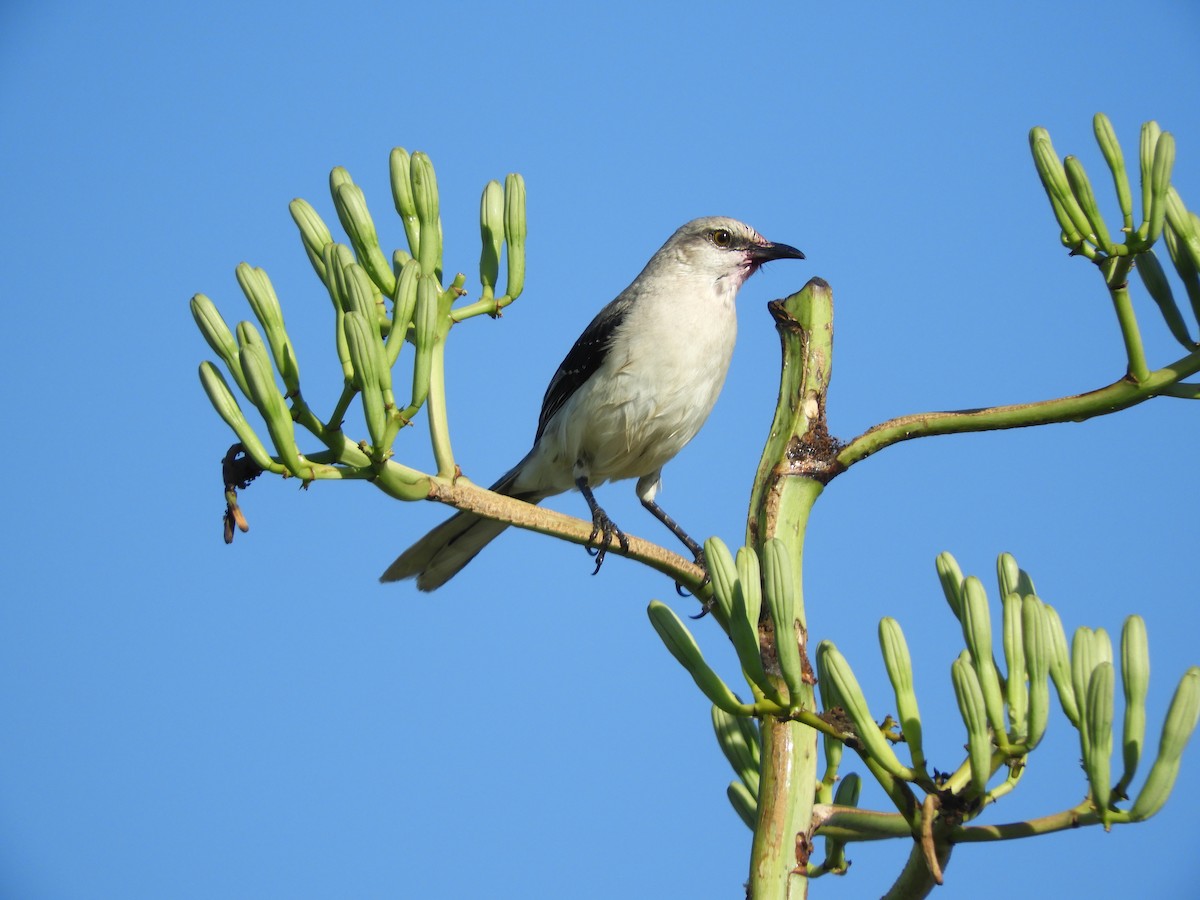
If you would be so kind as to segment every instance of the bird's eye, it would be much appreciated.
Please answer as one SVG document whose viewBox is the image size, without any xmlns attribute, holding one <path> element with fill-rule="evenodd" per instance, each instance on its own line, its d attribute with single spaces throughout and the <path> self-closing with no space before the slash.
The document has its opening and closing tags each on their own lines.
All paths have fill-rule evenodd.
<svg viewBox="0 0 1200 900">
<path fill-rule="evenodd" d="M 732 242 L 732 235 L 728 230 L 720 229 L 715 229 L 710 234 L 711 240 L 719 247 L 725 248 L 730 246 Z"/>
</svg>

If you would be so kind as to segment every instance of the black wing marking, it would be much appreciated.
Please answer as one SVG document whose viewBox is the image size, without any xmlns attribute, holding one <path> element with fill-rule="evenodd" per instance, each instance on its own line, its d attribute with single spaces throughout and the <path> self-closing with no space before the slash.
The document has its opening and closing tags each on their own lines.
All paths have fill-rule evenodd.
<svg viewBox="0 0 1200 900">
<path fill-rule="evenodd" d="M 545 393 L 539 419 L 535 442 L 540 439 L 551 418 L 564 406 L 569 399 L 602 365 L 610 348 L 614 334 L 627 315 L 630 305 L 619 298 L 603 309 L 590 323 L 574 344 L 552 378 Z"/>
</svg>

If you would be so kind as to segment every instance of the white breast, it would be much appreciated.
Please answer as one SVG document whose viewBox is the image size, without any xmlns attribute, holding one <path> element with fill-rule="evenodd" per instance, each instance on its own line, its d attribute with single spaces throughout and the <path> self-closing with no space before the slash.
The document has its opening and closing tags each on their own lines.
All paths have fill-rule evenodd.
<svg viewBox="0 0 1200 900">
<path fill-rule="evenodd" d="M 637 478 L 654 473 L 675 456 L 696 434 L 707 419 L 724 384 L 736 337 L 734 297 L 740 283 L 727 285 L 690 284 L 685 280 L 676 282 L 677 296 L 668 302 L 636 303 L 619 329 L 614 344 L 600 369 L 564 406 L 548 424 L 521 477 L 558 491 L 572 489 L 577 470 L 594 486 L 608 480 Z"/>
</svg>

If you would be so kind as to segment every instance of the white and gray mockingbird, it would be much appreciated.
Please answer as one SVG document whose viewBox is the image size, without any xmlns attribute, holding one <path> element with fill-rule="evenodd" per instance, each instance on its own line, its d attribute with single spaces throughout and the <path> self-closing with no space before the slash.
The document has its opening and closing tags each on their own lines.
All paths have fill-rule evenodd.
<svg viewBox="0 0 1200 900">
<path fill-rule="evenodd" d="M 532 503 L 577 487 L 591 510 L 597 572 L 614 539 L 627 550 L 627 539 L 597 503 L 592 490 L 606 481 L 637 478 L 636 492 L 643 506 L 668 527 L 702 563 L 702 549 L 655 502 L 663 467 L 698 433 L 711 411 L 724 383 L 736 338 L 735 298 L 741 285 L 765 262 L 785 258 L 804 259 L 803 253 L 791 246 L 769 242 L 747 224 L 725 217 L 704 217 L 685 224 L 655 253 L 638 277 L 592 320 L 557 369 L 544 396 L 533 448 L 490 490 Z M 387 583 L 416 576 L 419 590 L 434 591 L 457 573 L 508 525 L 461 511 L 422 538 L 395 560 L 380 578 Z"/>
</svg>

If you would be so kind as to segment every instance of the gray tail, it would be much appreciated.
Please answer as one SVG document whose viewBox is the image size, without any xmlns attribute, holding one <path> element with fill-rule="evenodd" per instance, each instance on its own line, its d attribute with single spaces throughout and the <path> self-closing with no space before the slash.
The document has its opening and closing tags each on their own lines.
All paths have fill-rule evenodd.
<svg viewBox="0 0 1200 900">
<path fill-rule="evenodd" d="M 469 512 L 460 512 L 432 530 L 399 556 L 380 577 L 381 582 L 392 582 L 415 577 L 420 591 L 432 591 L 443 585 L 461 570 L 488 544 L 507 528 L 509 524 L 485 518 Z M 491 487 L 493 491 L 536 503 L 544 497 L 535 495 L 512 495 L 509 490 L 520 468 L 519 464 Z"/>
</svg>

